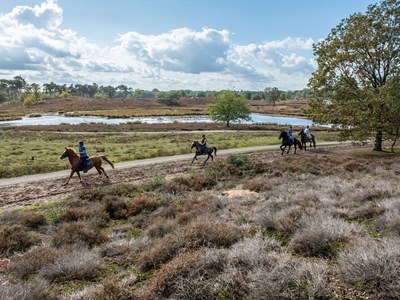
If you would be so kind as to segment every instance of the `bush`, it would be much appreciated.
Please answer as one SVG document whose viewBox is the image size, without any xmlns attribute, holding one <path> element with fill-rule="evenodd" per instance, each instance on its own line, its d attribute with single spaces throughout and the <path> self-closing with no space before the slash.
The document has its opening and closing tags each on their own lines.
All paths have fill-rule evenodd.
<svg viewBox="0 0 400 300">
<path fill-rule="evenodd" d="M 50 282 L 57 281 L 61 281 L 66 279 L 73 280 L 71 279 L 80 280 L 88 280 L 95 278 L 99 270 L 103 269 L 103 259 L 95 252 L 83 247 L 79 247 L 77 248 L 67 249 L 64 254 L 60 256 L 52 263 L 46 265 L 40 270 L 39 275 Z"/>
<path fill-rule="evenodd" d="M 354 238 L 362 231 L 355 226 L 355 225 L 339 219 L 335 219 L 328 215 L 321 214 L 312 217 L 308 216 L 302 219 L 302 227 L 294 235 L 289 245 L 295 252 L 306 256 L 329 257 L 333 256 L 347 243 L 353 238 Z"/>
<path fill-rule="evenodd" d="M 19 225 L 13 225 L 9 226 L 4 226 L 0 228 L 0 253 L 3 254 L 8 255 L 16 251 L 24 251 L 33 245 L 39 242 L 39 238 L 35 237 L 30 233 L 28 231 L 26 227 Z"/>
<path fill-rule="evenodd" d="M 27 252 L 23 254 L 18 254 L 12 257 L 8 268 L 12 274 L 16 277 L 24 279 L 31 275 L 35 274 L 39 270 L 45 265 L 54 262 L 55 260 L 60 254 L 59 250 L 54 248 L 46 247 L 34 247 Z"/>
<path fill-rule="evenodd" d="M 85 243 L 90 247 L 100 244 L 107 241 L 107 237 L 96 228 L 96 229 L 91 228 L 87 223 L 80 221 L 75 221 L 77 222 L 66 223 L 54 234 L 53 239 L 53 244 L 58 247 L 65 245 Z"/>
<path fill-rule="evenodd" d="M 119 197 L 115 196 L 109 197 L 111 196 L 108 196 L 104 199 L 106 199 L 105 210 L 108 214 L 111 219 L 127 219 L 128 217 L 127 204 L 124 200 Z"/>
<path fill-rule="evenodd" d="M 164 236 L 169 233 L 173 232 L 177 226 L 177 224 L 175 220 L 168 219 L 162 218 L 156 218 L 158 219 L 154 220 L 147 230 L 147 235 L 152 238 L 159 238 Z"/>
<path fill-rule="evenodd" d="M 358 289 L 371 293 L 375 299 L 400 299 L 400 239 L 388 239 L 378 240 L 364 239 L 360 240 L 352 247 L 339 253 L 338 258 L 339 267 L 341 278 L 346 282 L 351 284 Z"/>
<path fill-rule="evenodd" d="M 134 216 L 139 214 L 144 211 L 148 211 L 148 212 L 156 210 L 159 206 L 160 205 L 158 201 L 155 197 L 144 194 L 143 194 L 133 198 L 132 200 L 128 202 L 127 206 L 127 210 L 129 214 L 129 215 Z"/>
<path fill-rule="evenodd" d="M 43 213 L 33 212 L 28 212 L 21 214 L 18 219 L 18 221 L 21 225 L 34 229 L 40 228 L 39 227 L 47 224 L 45 215 Z"/>
<path fill-rule="evenodd" d="M 183 249 L 187 251 L 191 249 L 198 249 L 202 247 L 228 247 L 238 241 L 242 236 L 242 231 L 238 227 L 226 222 L 214 222 L 206 220 L 199 220 L 182 228 L 179 232 L 174 232 L 166 235 L 162 238 L 154 242 L 147 251 L 143 252 L 139 257 L 140 265 L 141 270 L 145 271 L 157 266 L 162 263 L 166 262 L 175 256 L 179 250 Z"/>
<path fill-rule="evenodd" d="M 243 169 L 248 169 L 251 167 L 251 163 L 248 157 L 243 155 L 238 155 L 232 154 L 228 156 L 225 161 L 226 164 L 235 165 L 242 168 Z"/>
<path fill-rule="evenodd" d="M 247 280 L 249 288 L 249 293 L 245 299 L 333 299 L 328 284 L 324 278 L 326 273 L 327 266 L 323 264 L 315 262 L 309 262 L 301 260 L 296 260 L 287 254 L 268 253 L 265 259 L 267 262 L 263 265 L 249 273 Z"/>
<path fill-rule="evenodd" d="M 53 299 L 48 295 L 47 291 L 49 287 L 47 283 L 43 280 L 35 279 L 34 281 L 21 284 L 0 284 L 0 296 L 1 300 L 42 300 Z"/>
</svg>

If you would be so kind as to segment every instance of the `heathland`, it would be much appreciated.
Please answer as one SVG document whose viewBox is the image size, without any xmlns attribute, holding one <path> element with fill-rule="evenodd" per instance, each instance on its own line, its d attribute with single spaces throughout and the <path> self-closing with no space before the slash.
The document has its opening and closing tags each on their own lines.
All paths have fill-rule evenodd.
<svg viewBox="0 0 400 300">
<path fill-rule="evenodd" d="M 46 195 L 33 205 L 17 206 L 0 213 L 0 294 L 3 299 L 396 299 L 400 297 L 400 213 L 400 157 L 398 152 L 375 152 L 348 144 L 331 147 L 319 147 L 317 142 L 317 148 L 282 156 L 278 150 L 238 155 L 218 156 L 209 164 L 182 162 L 168 163 L 125 170 L 110 171 L 111 181 L 102 181 L 94 174 L 85 176 L 85 186 L 72 179 L 69 187 L 61 188 L 62 179 L 1 188 L 0 193 L 5 198 L 14 189 L 26 194 L 49 188 L 58 192 L 56 199 Z M 83 126 L 9 128 L 0 132 L 8 150 L 22 153 L 3 152 L 1 156 L 20 156 L 26 166 L 38 160 L 42 166 L 59 161 L 58 157 L 64 146 L 73 145 L 83 135 L 92 144 L 92 152 L 106 154 L 117 161 L 141 158 L 139 152 L 167 155 L 189 151 L 190 142 L 202 132 L 207 133 L 210 145 L 215 144 L 222 149 L 280 142 L 277 138 L 277 126 L 236 125 L 224 132 L 209 132 L 209 125 L 199 124 L 187 125 L 185 129 L 157 128 L 158 133 L 143 133 L 143 124 L 128 124 L 126 128 L 106 125 L 101 129 L 90 124 Z M 336 133 L 318 131 L 318 140 L 336 139 Z M 138 146 L 142 151 L 129 153 Z M 44 113 L 34 110 L 25 113 Z"/>
</svg>

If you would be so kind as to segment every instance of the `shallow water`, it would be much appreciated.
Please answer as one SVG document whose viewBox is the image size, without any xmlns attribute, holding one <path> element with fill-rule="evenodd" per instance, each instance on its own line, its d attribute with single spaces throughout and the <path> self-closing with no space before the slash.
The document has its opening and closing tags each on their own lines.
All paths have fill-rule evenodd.
<svg viewBox="0 0 400 300">
<path fill-rule="evenodd" d="M 23 126 L 46 125 L 54 125 L 67 124 L 74 125 L 88 123 L 120 124 L 133 123 L 146 123 L 150 124 L 165 123 L 185 123 L 194 122 L 207 123 L 214 122 L 207 116 L 157 116 L 143 117 L 121 118 L 109 118 L 89 116 L 75 117 L 69 117 L 58 115 L 43 115 L 39 117 L 24 117 L 20 120 L 8 121 L 1 121 L 0 126 Z M 300 126 L 313 125 L 312 121 L 304 118 L 300 118 L 284 116 L 275 116 L 259 114 L 251 114 L 252 121 L 235 122 L 237 123 L 248 124 L 261 124 L 265 123 L 269 124 L 288 125 Z"/>
</svg>

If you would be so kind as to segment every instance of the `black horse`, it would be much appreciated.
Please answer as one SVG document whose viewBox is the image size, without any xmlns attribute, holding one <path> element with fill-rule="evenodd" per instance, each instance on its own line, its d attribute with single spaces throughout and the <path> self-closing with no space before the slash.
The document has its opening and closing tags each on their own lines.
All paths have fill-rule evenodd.
<svg viewBox="0 0 400 300">
<path fill-rule="evenodd" d="M 212 153 L 214 152 L 216 156 L 217 152 L 217 148 L 215 147 L 206 147 L 208 148 L 207 152 L 203 152 L 203 145 L 198 141 L 196 140 L 192 142 L 191 149 L 195 147 L 196 148 L 196 152 L 194 157 L 192 161 L 193 164 L 194 160 L 197 160 L 197 156 L 202 155 L 208 155 L 207 159 L 204 161 L 204 165 L 205 164 L 211 156 L 212 161 L 213 161 L 213 157 Z"/>
<path fill-rule="evenodd" d="M 301 143 L 298 139 L 294 138 L 294 142 L 291 141 L 287 133 L 287 132 L 282 130 L 280 133 L 279 139 L 283 138 L 282 139 L 282 146 L 281 144 L 280 149 L 282 152 L 282 156 L 287 146 L 290 146 L 287 152 L 288 154 L 290 150 L 292 145 L 294 145 L 295 149 L 294 155 L 295 153 L 296 155 L 297 146 L 301 149 L 303 148 Z"/>
<path fill-rule="evenodd" d="M 307 134 L 304 133 L 304 129 L 303 129 L 297 134 L 301 136 L 301 141 L 302 145 L 304 148 L 304 150 L 306 150 L 307 142 L 311 143 L 310 144 L 310 147 L 314 147 L 315 149 L 316 144 L 315 140 L 315 136 L 311 134 L 310 133 L 311 138 L 308 137 Z"/>
</svg>

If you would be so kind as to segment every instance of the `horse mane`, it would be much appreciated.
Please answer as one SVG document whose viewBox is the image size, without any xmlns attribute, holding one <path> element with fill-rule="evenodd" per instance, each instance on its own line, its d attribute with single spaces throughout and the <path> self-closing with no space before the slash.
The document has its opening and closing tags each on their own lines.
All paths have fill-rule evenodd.
<svg viewBox="0 0 400 300">
<path fill-rule="evenodd" d="M 72 147 L 66 147 L 66 149 L 67 149 L 73 153 L 74 155 L 78 156 L 77 151 Z"/>
</svg>

